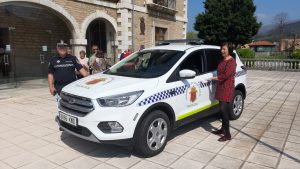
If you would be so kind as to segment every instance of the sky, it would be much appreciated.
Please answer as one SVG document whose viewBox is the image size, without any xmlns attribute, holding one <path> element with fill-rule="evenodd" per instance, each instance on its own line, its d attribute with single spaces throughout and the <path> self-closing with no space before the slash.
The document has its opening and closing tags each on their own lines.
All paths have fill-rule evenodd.
<svg viewBox="0 0 300 169">
<path fill-rule="evenodd" d="M 287 13 L 288 17 L 288 20 L 300 20 L 300 0 L 254 0 L 254 4 L 256 5 L 256 15 L 259 21 L 263 23 L 263 25 L 266 25 L 274 23 L 274 18 L 276 14 L 283 12 Z M 198 14 L 204 11 L 204 7 L 203 2 L 206 0 L 188 0 L 188 31 L 195 31 L 193 27 L 194 26 L 195 18 Z"/>
</svg>

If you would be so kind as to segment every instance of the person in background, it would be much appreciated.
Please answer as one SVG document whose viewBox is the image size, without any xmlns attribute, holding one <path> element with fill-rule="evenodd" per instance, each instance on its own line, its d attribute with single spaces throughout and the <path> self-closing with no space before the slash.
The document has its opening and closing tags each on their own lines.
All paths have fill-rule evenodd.
<svg viewBox="0 0 300 169">
<path fill-rule="evenodd" d="M 104 56 L 104 53 L 101 51 L 100 51 L 96 53 L 96 58 L 92 61 L 93 73 L 94 74 L 101 72 L 107 69 L 107 61 Z"/>
<path fill-rule="evenodd" d="M 96 58 L 96 54 L 99 50 L 98 46 L 96 45 L 92 45 L 92 52 L 90 56 L 89 57 L 88 66 L 89 64 L 89 73 L 92 74 L 93 72 L 93 68 L 92 63 L 95 59 Z"/>
<path fill-rule="evenodd" d="M 146 49 L 145 48 L 145 46 L 144 45 L 140 45 L 140 47 L 139 51 Z"/>
<path fill-rule="evenodd" d="M 224 141 L 231 140 L 229 117 L 230 111 L 232 111 L 232 109 L 230 105 L 234 97 L 234 87 L 235 80 L 234 82 L 235 77 L 237 64 L 234 58 L 233 47 L 234 49 L 233 44 L 229 42 L 224 42 L 221 47 L 221 51 L 223 58 L 223 60 L 219 64 L 217 70 L 217 76 L 209 79 L 207 80 L 213 80 L 217 82 L 215 96 L 215 100 L 219 100 L 221 108 L 222 118 L 222 125 L 221 129 L 213 131 L 211 132 L 214 134 L 221 135 L 221 138 L 218 139 L 218 141 Z"/>
<path fill-rule="evenodd" d="M 59 96 L 63 87 L 76 80 L 76 74 L 75 70 L 77 70 L 83 77 L 88 76 L 88 72 L 82 66 L 77 58 L 77 57 L 67 54 L 67 44 L 66 44 L 62 41 L 60 41 L 57 45 L 57 50 L 58 54 L 56 56 L 52 57 L 49 63 L 48 68 L 48 84 L 50 92 L 50 94 L 54 96 L 57 95 L 57 99 L 59 100 Z"/>
<path fill-rule="evenodd" d="M 88 60 L 89 60 L 86 56 L 86 54 L 84 50 L 81 50 L 79 54 L 80 54 L 79 59 L 80 64 L 82 65 L 85 70 L 86 71 L 88 72 L 89 71 Z M 79 79 L 84 77 L 78 72 L 77 73 L 77 78 Z"/>
<path fill-rule="evenodd" d="M 125 51 L 121 53 L 119 60 L 120 61 L 124 59 L 125 58 L 125 54 L 127 51 L 126 49 Z"/>
<path fill-rule="evenodd" d="M 132 54 L 131 50 L 129 48 L 126 53 L 125 51 L 124 58 L 125 58 Z"/>
</svg>

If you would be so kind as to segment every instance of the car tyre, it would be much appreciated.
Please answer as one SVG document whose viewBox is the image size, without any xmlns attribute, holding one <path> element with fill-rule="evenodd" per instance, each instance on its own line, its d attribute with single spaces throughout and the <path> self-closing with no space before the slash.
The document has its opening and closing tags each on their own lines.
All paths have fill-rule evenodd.
<svg viewBox="0 0 300 169">
<path fill-rule="evenodd" d="M 230 118 L 231 120 L 235 120 L 239 118 L 241 115 L 243 111 L 244 105 L 244 97 L 243 93 L 239 90 L 236 90 L 234 94 L 234 98 L 232 102 L 231 103 L 231 109 L 232 111 L 230 113 Z"/>
<path fill-rule="evenodd" d="M 143 119 L 141 123 L 138 127 L 136 131 L 135 142 L 134 148 L 136 153 L 140 154 L 144 157 L 151 157 L 156 155 L 163 151 L 164 148 L 168 140 L 168 138 L 170 131 L 170 122 L 168 117 L 165 112 L 158 110 L 154 110 L 156 111 L 151 112 Z"/>
</svg>

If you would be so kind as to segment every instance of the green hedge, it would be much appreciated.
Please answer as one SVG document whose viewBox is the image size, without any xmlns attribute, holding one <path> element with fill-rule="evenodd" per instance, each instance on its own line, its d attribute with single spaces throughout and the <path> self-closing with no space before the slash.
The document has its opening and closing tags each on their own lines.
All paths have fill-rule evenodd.
<svg viewBox="0 0 300 169">
<path fill-rule="evenodd" d="M 237 51 L 238 55 L 242 58 L 255 58 L 255 52 L 253 50 L 249 49 L 237 49 Z"/>
<path fill-rule="evenodd" d="M 296 49 L 291 55 L 291 59 L 300 59 L 300 49 Z"/>
</svg>

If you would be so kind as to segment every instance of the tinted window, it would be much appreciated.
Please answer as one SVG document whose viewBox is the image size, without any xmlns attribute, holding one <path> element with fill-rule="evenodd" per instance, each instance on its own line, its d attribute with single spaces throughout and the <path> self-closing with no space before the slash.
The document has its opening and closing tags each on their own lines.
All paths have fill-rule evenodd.
<svg viewBox="0 0 300 169">
<path fill-rule="evenodd" d="M 209 72 L 217 70 L 218 65 L 222 60 L 222 58 L 221 51 L 217 49 L 207 49 L 206 51 L 205 49 L 206 63 L 206 72 Z"/>
<path fill-rule="evenodd" d="M 198 75 L 204 72 L 204 66 L 203 62 L 204 56 L 204 51 L 202 50 L 198 50 L 200 51 L 196 51 L 190 54 L 187 57 L 179 66 L 172 74 L 167 81 L 167 83 L 173 82 L 175 81 L 179 81 L 180 79 L 179 75 L 179 71 L 182 70 L 187 69 L 195 71 L 197 75 Z"/>
<path fill-rule="evenodd" d="M 202 74 L 204 70 L 203 65 L 204 67 L 203 62 L 203 58 L 204 54 L 203 50 L 198 50 L 200 51 L 196 51 L 190 54 L 180 65 L 179 69 L 182 70 L 187 69 L 195 71 L 197 75 Z"/>
</svg>

